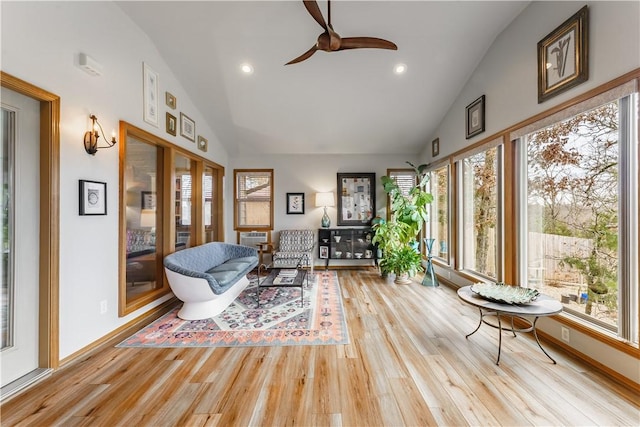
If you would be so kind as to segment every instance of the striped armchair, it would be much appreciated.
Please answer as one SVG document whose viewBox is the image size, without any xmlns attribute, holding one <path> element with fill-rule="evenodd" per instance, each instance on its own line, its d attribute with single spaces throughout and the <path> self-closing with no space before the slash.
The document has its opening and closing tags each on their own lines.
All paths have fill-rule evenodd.
<svg viewBox="0 0 640 427">
<path fill-rule="evenodd" d="M 310 268 L 311 273 L 313 273 L 315 237 L 315 230 L 281 230 L 279 236 L 278 244 L 273 251 L 273 268 L 296 268 L 300 263 L 300 266 Z"/>
</svg>

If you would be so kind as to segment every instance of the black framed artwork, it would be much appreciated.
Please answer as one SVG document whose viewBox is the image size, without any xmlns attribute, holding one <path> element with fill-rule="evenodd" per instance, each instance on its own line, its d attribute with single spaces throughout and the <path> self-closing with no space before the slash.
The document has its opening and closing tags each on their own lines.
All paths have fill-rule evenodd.
<svg viewBox="0 0 640 427">
<path fill-rule="evenodd" d="M 305 214 L 304 203 L 304 193 L 286 193 L 287 204 L 287 208 L 286 213 L 289 214 Z"/>
<path fill-rule="evenodd" d="M 554 30 L 538 43 L 538 104 L 573 87 L 588 80 L 588 49 L 589 11 L 588 6 L 585 6 Z"/>
<path fill-rule="evenodd" d="M 338 215 L 337 226 L 360 225 L 369 225 L 375 214 L 375 192 L 376 178 L 375 173 L 337 173 L 338 203 Z"/>
<path fill-rule="evenodd" d="M 432 157 L 436 157 L 439 155 L 440 149 L 440 145 L 439 138 L 437 138 L 432 141 Z"/>
<path fill-rule="evenodd" d="M 469 139 L 485 131 L 485 96 L 484 94 L 466 107 L 466 139 Z"/>
<path fill-rule="evenodd" d="M 106 182 L 101 182 L 85 180 L 79 180 L 79 215 L 107 215 Z"/>
<path fill-rule="evenodd" d="M 141 209 L 146 210 L 155 210 L 156 208 L 156 194 L 155 192 L 147 191 L 141 191 Z"/>
</svg>

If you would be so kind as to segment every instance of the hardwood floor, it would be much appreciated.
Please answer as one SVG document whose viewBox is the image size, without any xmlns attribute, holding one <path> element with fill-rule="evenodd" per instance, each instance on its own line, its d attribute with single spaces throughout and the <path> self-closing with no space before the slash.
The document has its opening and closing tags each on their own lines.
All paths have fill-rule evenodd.
<svg viewBox="0 0 640 427">
<path fill-rule="evenodd" d="M 125 335 L 60 369 L 42 383 L 1 405 L 2 426 L 47 426 L 51 425 L 132 426 L 291 426 L 338 425 L 347 426 L 506 425 L 640 425 L 640 399 L 630 391 L 548 343 L 542 343 L 559 364 L 553 365 L 527 333 L 514 338 L 505 332 L 500 366 L 496 366 L 497 331 L 486 326 L 467 340 L 464 336 L 477 326 L 478 310 L 459 301 L 453 289 L 424 287 L 418 283 L 399 285 L 380 279 L 374 269 L 338 271 L 351 341 L 349 345 L 282 347 L 163 349 L 114 348 Z"/>
</svg>

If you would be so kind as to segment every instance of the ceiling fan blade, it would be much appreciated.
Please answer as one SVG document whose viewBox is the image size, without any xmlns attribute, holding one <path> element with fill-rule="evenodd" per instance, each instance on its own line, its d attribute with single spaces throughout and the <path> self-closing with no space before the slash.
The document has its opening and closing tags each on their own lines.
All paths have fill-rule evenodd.
<svg viewBox="0 0 640 427">
<path fill-rule="evenodd" d="M 315 0 L 304 0 L 303 2 L 306 8 L 310 14 L 319 24 L 322 28 L 328 31 L 327 25 L 322 15 L 320 8 Z"/>
<path fill-rule="evenodd" d="M 288 65 L 298 63 L 303 61 L 309 58 L 310 57 L 318 50 L 316 45 L 315 45 L 307 51 L 305 53 L 294 59 L 284 65 Z"/>
<path fill-rule="evenodd" d="M 351 49 L 364 48 L 376 48 L 393 50 L 397 50 L 397 45 L 394 43 L 387 40 L 382 39 L 373 37 L 348 37 L 341 39 L 341 44 L 339 50 Z"/>
</svg>

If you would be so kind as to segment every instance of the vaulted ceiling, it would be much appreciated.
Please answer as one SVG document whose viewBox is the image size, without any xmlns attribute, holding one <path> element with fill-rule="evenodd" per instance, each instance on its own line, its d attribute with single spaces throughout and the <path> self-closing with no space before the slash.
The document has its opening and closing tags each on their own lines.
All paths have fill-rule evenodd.
<svg viewBox="0 0 640 427">
<path fill-rule="evenodd" d="M 363 49 L 315 53 L 309 60 L 293 65 L 283 65 L 308 50 L 323 30 L 307 11 L 302 1 L 158 1 L 124 1 L 117 4 L 150 38 L 219 139 L 231 154 L 322 153 L 342 154 L 373 153 L 416 154 L 423 148 L 495 38 L 529 3 L 522 1 L 331 1 L 331 24 L 342 37 L 369 36 L 390 40 L 397 44 L 398 50 Z M 394 66 L 406 63 L 407 72 L 395 75 Z M 254 73 L 246 75 L 240 70 L 241 64 L 250 64 Z M 318 5 L 327 20 L 327 1 L 319 1 Z"/>
</svg>

